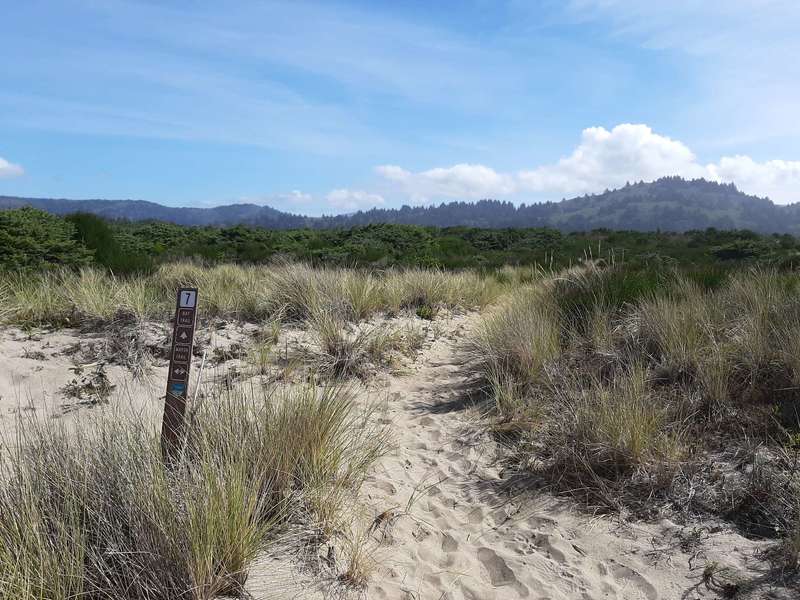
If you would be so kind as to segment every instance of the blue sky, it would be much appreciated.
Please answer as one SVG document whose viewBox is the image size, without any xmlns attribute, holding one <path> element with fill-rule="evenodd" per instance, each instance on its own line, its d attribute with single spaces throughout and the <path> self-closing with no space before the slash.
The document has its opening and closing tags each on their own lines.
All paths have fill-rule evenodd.
<svg viewBox="0 0 800 600">
<path fill-rule="evenodd" d="M 0 194 L 76 198 L 140 198 L 168 204 L 206 206 L 236 202 L 254 202 L 310 214 L 346 212 L 361 208 L 491 197 L 520 202 L 553 200 L 673 173 L 736 182 L 740 188 L 781 202 L 800 201 L 800 37 L 800 3 L 793 0 L 755 0 L 643 2 L 636 0 L 405 2 L 193 2 L 100 0 L 31 2 L 4 2 L 0 42 Z"/>
</svg>

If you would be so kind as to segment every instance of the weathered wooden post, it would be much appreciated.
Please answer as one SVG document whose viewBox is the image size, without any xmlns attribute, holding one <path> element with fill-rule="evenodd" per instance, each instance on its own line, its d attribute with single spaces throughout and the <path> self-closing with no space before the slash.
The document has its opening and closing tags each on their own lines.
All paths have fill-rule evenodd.
<svg viewBox="0 0 800 600">
<path fill-rule="evenodd" d="M 189 377 L 193 346 L 193 340 L 196 321 L 196 312 L 198 296 L 198 288 L 179 288 L 177 296 L 176 308 L 168 375 L 161 438 L 162 455 L 166 465 L 171 465 L 182 446 Z"/>
</svg>

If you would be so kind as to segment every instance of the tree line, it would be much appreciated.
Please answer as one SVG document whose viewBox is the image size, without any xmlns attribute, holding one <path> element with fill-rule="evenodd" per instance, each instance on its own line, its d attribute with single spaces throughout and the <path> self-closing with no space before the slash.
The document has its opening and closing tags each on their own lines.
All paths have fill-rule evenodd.
<svg viewBox="0 0 800 600">
<path fill-rule="evenodd" d="M 205 262 L 261 263 L 283 258 L 323 265 L 381 268 L 415 266 L 454 269 L 496 269 L 506 265 L 568 266 L 588 257 L 669 264 L 766 263 L 790 267 L 800 262 L 800 240 L 788 234 L 761 235 L 747 230 L 718 230 L 712 228 L 681 233 L 598 230 L 566 233 L 550 228 L 511 228 L 439 227 L 395 224 L 372 224 L 347 228 L 274 230 L 239 225 L 230 227 L 192 227 L 157 221 L 110 221 L 88 213 L 75 213 L 60 217 L 35 208 L 27 207 L 0 212 L 0 271 L 33 271 L 62 267 L 100 266 L 119 274 L 151 271 L 160 263 L 189 258 Z"/>
</svg>

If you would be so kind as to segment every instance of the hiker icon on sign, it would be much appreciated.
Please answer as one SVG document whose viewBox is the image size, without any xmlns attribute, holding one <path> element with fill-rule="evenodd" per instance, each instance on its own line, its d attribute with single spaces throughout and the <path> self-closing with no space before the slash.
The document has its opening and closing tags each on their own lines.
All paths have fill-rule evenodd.
<svg viewBox="0 0 800 600">
<path fill-rule="evenodd" d="M 175 343 L 180 344 L 187 344 L 191 343 L 193 332 L 191 327 L 180 326 L 176 328 Z"/>
<path fill-rule="evenodd" d="M 184 290 L 180 293 L 179 306 L 181 308 L 194 308 L 196 304 L 196 291 L 190 290 Z"/>
</svg>

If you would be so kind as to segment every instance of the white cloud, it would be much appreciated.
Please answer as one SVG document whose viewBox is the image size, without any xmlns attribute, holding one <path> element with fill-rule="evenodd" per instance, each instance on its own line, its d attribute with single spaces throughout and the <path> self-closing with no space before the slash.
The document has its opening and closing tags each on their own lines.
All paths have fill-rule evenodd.
<svg viewBox="0 0 800 600">
<path fill-rule="evenodd" d="M 284 207 L 288 205 L 307 205 L 313 202 L 314 198 L 311 194 L 305 193 L 299 190 L 293 190 L 286 193 L 279 193 L 256 196 L 243 196 L 238 199 L 239 202 L 260 205 L 275 206 Z"/>
<path fill-rule="evenodd" d="M 620 124 L 609 130 L 602 127 L 591 127 L 583 130 L 580 142 L 570 155 L 556 162 L 513 173 L 501 173 L 487 166 L 474 164 L 461 164 L 414 173 L 392 164 L 376 167 L 376 172 L 413 201 L 424 202 L 439 198 L 459 198 L 464 199 L 501 198 L 530 199 L 529 195 L 534 194 L 535 198 L 593 193 L 622 186 L 628 181 L 653 180 L 664 176 L 677 175 L 687 178 L 703 178 L 723 182 L 733 182 L 746 193 L 769 197 L 777 203 L 800 202 L 800 161 L 776 160 L 758 162 L 747 156 L 723 156 L 716 162 L 701 164 L 687 144 L 656 133 L 645 124 Z"/>
<path fill-rule="evenodd" d="M 704 175 L 703 168 L 697 164 L 693 152 L 683 143 L 655 133 L 648 126 L 640 124 L 619 124 L 610 131 L 602 127 L 591 127 L 583 131 L 580 143 L 570 156 L 560 159 L 558 163 L 520 172 L 518 176 L 521 189 L 535 192 L 548 191 L 570 194 L 596 192 L 624 185 L 626 181 L 639 180 L 649 180 L 668 175 L 681 175 L 687 177 L 699 177 Z"/>
<path fill-rule="evenodd" d="M 396 165 L 382 165 L 375 168 L 376 172 L 391 181 L 402 182 L 407 180 L 413 175 L 410 172 Z"/>
<path fill-rule="evenodd" d="M 20 176 L 24 174 L 24 169 L 20 165 L 14 164 L 0 157 L 0 178 L 10 178 Z"/>
<path fill-rule="evenodd" d="M 307 204 L 313 202 L 313 196 L 310 194 L 302 192 L 298 190 L 293 190 L 285 194 L 281 194 L 277 197 L 281 200 L 284 200 L 294 204 Z"/>
<path fill-rule="evenodd" d="M 404 192 L 415 202 L 425 202 L 435 198 L 450 198 L 477 199 L 512 194 L 517 187 L 513 176 L 499 173 L 489 167 L 478 164 L 467 164 L 463 163 L 444 168 L 440 167 L 417 173 L 413 173 L 394 165 L 384 165 L 376 167 L 376 172 L 387 180 L 399 184 Z"/>
<path fill-rule="evenodd" d="M 716 164 L 708 164 L 707 169 L 708 173 L 707 178 L 719 181 L 735 182 L 740 189 L 763 196 L 768 196 L 777 203 L 800 202 L 800 161 L 772 160 L 760 163 L 747 156 L 737 155 L 730 157 L 724 157 Z"/>
<path fill-rule="evenodd" d="M 340 189 L 336 189 L 328 193 L 326 197 L 329 204 L 338 209 L 349 211 L 371 208 L 385 203 L 384 199 L 381 195 L 361 190 Z"/>
</svg>

